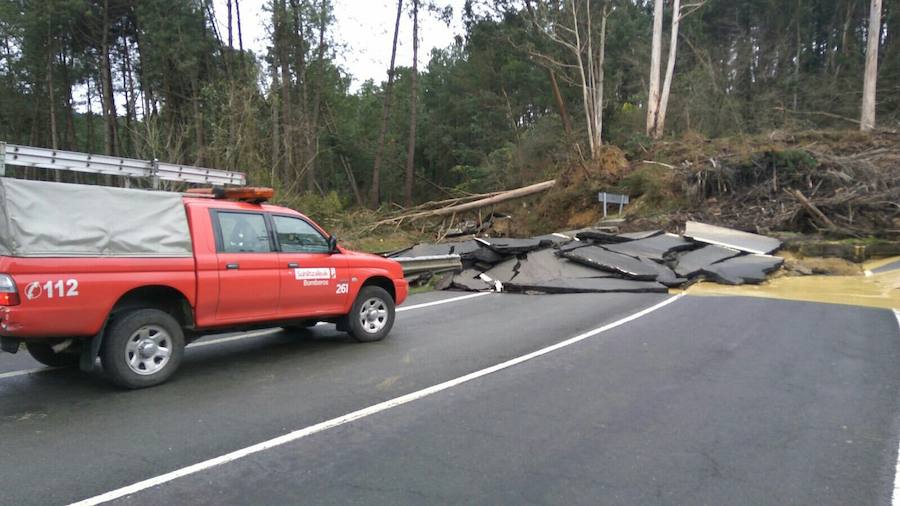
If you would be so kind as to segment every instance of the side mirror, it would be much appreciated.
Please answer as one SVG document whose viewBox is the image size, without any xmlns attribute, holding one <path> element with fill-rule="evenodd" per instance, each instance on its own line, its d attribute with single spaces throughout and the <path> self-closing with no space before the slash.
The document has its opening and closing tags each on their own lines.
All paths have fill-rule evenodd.
<svg viewBox="0 0 900 506">
<path fill-rule="evenodd" d="M 339 252 L 338 248 L 337 247 L 337 239 L 334 235 L 330 235 L 328 239 L 329 254 L 330 253 L 335 253 Z"/>
</svg>

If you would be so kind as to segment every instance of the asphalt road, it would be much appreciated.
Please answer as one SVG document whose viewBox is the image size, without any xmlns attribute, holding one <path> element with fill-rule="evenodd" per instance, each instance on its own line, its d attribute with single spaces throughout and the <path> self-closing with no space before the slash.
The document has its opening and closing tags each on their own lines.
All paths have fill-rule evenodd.
<svg viewBox="0 0 900 506">
<path fill-rule="evenodd" d="M 687 296 L 633 320 L 551 352 L 372 415 L 120 498 L 128 504 L 347 504 L 500 503 L 611 504 L 891 504 L 900 428 L 900 333 L 894 313 L 857 307 L 749 298 Z M 125 392 L 71 369 L 0 378 L 0 504 L 63 504 L 92 497 L 212 458 L 525 355 L 618 320 L 668 299 L 665 295 L 582 295 L 526 296 L 496 294 L 403 311 L 391 336 L 382 343 L 356 344 L 327 326 L 300 333 L 277 332 L 253 337 L 213 336 L 209 345 L 190 347 L 182 370 L 171 382 L 153 389 Z M 0 372 L 36 367 L 20 356 L 0 355 Z M 407 306 L 459 296 L 456 292 L 415 295 Z"/>
</svg>

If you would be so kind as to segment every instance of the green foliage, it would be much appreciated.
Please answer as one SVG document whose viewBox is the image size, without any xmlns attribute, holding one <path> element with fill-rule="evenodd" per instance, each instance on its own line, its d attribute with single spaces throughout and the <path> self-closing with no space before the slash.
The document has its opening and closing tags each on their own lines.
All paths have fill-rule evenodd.
<svg viewBox="0 0 900 506">
<path fill-rule="evenodd" d="M 208 0 L 0 0 L 0 139 L 12 142 L 196 164 L 247 171 L 253 184 L 273 185 L 287 198 L 310 193 L 296 204 L 331 217 L 356 203 L 351 180 L 363 196 L 370 184 L 385 91 L 384 82 L 367 82 L 351 93 L 351 75 L 338 65 L 332 1 L 267 0 L 271 49 L 261 57 L 229 47 L 211 20 Z M 546 36 L 553 23 L 539 28 L 522 1 L 467 1 L 462 16 L 466 32 L 449 46 L 432 51 L 417 80 L 418 104 L 411 104 L 412 69 L 397 67 L 381 177 L 385 201 L 401 201 L 411 107 L 417 107 L 418 133 L 414 156 L 416 200 L 425 201 L 461 191 L 482 192 L 514 187 L 553 176 L 580 156 L 573 146 L 586 135 L 584 103 L 571 52 Z M 854 126 L 833 115 L 858 118 L 868 3 L 857 0 L 714 0 L 682 20 L 666 133 L 694 132 L 706 138 L 810 126 Z M 652 7 L 644 0 L 577 1 L 597 14 L 610 5 L 605 65 L 603 142 L 620 145 L 632 159 L 641 160 L 651 143 L 644 133 Z M 878 103 L 878 123 L 894 129 L 900 122 L 900 36 L 900 3 L 885 2 Z M 769 177 L 774 169 L 784 178 L 816 163 L 807 153 L 775 152 L 734 165 L 735 177 L 751 180 Z M 654 168 L 641 167 L 621 184 L 655 200 Z M 104 116 L 103 61 L 109 55 L 114 110 Z M 558 81 L 560 99 L 575 131 L 566 136 L 547 68 Z M 552 18 L 554 3 L 532 0 L 531 5 Z M 373 41 L 373 50 L 388 51 L 390 37 Z M 429 8 L 421 16 L 436 16 L 439 9 Z"/>
</svg>

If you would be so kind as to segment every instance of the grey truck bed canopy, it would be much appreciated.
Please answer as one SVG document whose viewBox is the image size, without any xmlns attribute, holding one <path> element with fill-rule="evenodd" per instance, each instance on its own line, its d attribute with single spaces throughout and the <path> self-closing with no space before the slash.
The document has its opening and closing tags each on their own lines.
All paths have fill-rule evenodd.
<svg viewBox="0 0 900 506">
<path fill-rule="evenodd" d="M 192 255 L 192 243 L 182 198 L 178 193 L 126 189 L 98 186 L 32 181 L 0 177 L 0 255 L 19 257 L 184 257 Z"/>
</svg>

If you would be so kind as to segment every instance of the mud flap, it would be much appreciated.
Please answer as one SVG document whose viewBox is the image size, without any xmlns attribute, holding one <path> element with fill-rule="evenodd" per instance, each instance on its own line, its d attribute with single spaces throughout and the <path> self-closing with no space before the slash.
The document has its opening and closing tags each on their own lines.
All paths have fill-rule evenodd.
<svg viewBox="0 0 900 506">
<path fill-rule="evenodd" d="M 0 348 L 2 351 L 14 354 L 18 352 L 20 345 L 20 341 L 17 339 L 9 337 L 2 337 L 0 340 Z"/>
<path fill-rule="evenodd" d="M 79 365 L 80 370 L 87 372 L 93 371 L 100 349 L 105 331 L 106 323 L 99 333 L 82 344 Z"/>
</svg>

